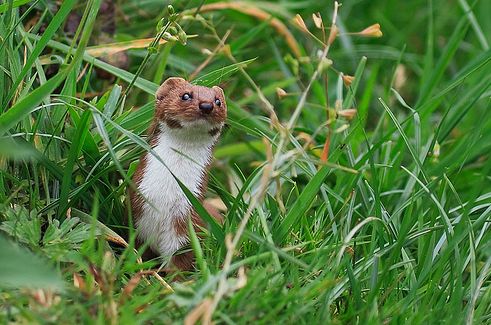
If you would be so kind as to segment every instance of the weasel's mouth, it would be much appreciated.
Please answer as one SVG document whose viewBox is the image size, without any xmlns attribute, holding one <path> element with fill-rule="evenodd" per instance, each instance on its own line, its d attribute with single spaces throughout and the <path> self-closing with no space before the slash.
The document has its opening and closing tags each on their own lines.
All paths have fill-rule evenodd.
<svg viewBox="0 0 491 325">
<path fill-rule="evenodd" d="M 205 116 L 201 116 L 197 114 L 191 118 L 178 118 L 180 117 L 166 118 L 165 121 L 166 125 L 171 129 L 194 128 L 196 127 L 201 128 L 206 128 L 208 129 L 214 124 L 213 121 Z"/>
<path fill-rule="evenodd" d="M 199 117 L 198 116 L 193 119 L 188 119 L 184 120 L 176 118 L 168 118 L 164 120 L 167 127 L 174 130 L 187 130 L 194 133 L 207 133 L 212 136 L 215 136 L 220 133 L 220 132 L 224 123 L 216 122 L 212 119 Z"/>
<path fill-rule="evenodd" d="M 201 113 L 197 113 L 190 116 L 185 116 L 184 119 L 179 119 L 182 121 L 181 124 L 183 123 L 188 124 L 214 126 L 218 124 L 221 124 L 222 122 L 221 118 L 215 114 L 211 113 L 212 114 Z"/>
</svg>

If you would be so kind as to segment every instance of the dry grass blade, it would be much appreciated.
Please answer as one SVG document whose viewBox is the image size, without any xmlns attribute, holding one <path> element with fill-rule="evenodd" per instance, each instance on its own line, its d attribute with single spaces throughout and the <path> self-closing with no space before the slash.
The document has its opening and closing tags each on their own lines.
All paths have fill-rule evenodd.
<svg viewBox="0 0 491 325">
<path fill-rule="evenodd" d="M 173 293 L 174 291 L 172 287 L 154 270 L 143 270 L 135 274 L 128 282 L 124 288 L 121 296 L 119 301 L 123 302 L 126 298 L 130 297 L 131 294 L 143 278 L 144 276 L 149 275 L 155 277 L 166 290 L 166 293 Z"/>
<path fill-rule="evenodd" d="M 85 53 L 93 57 L 103 57 L 108 56 L 124 51 L 131 49 L 147 48 L 154 39 L 152 38 L 146 38 L 144 39 L 140 39 L 129 41 L 113 43 L 103 44 L 86 48 Z M 40 64 L 49 64 L 52 62 L 50 54 L 40 58 Z M 168 42 L 162 39 L 159 41 L 159 45 L 162 45 Z"/>
<path fill-rule="evenodd" d="M 246 2 L 236 1 L 238 2 L 220 2 L 202 5 L 199 9 L 200 13 L 229 9 L 238 11 L 263 21 L 269 21 L 269 23 L 285 40 L 296 57 L 301 57 L 301 51 L 298 43 L 284 23 L 267 12 L 262 10 L 251 4 Z M 186 13 L 195 13 L 196 8 L 186 10 Z"/>
<path fill-rule="evenodd" d="M 206 312 L 210 307 L 212 303 L 212 299 L 208 298 L 203 301 L 197 306 L 188 314 L 184 320 L 184 324 L 187 325 L 191 325 L 196 324 L 199 320 L 200 318 L 204 319 L 204 316 Z M 205 323 L 204 320 L 203 323 Z"/>
<path fill-rule="evenodd" d="M 120 298 L 120 302 L 122 303 L 127 298 L 128 298 L 139 283 L 144 275 L 144 273 L 140 272 L 139 272 L 133 276 L 128 282 L 126 286 L 124 288 Z"/>
<path fill-rule="evenodd" d="M 86 286 L 85 282 L 80 274 L 76 273 L 73 273 L 73 283 L 76 288 L 78 288 L 83 292 L 85 292 L 86 288 Z"/>
<path fill-rule="evenodd" d="M 138 39 L 130 41 L 121 42 L 105 44 L 89 47 L 86 49 L 86 53 L 94 57 L 98 57 L 110 55 L 123 51 L 131 49 L 135 49 L 144 48 L 148 47 L 154 39 L 152 38 L 147 38 L 143 39 Z M 167 41 L 163 39 L 160 39 L 158 44 L 161 45 L 167 43 Z"/>
<path fill-rule="evenodd" d="M 209 56 L 192 72 L 188 79 L 190 81 L 194 80 L 194 79 L 211 61 L 216 54 L 223 48 L 224 48 L 225 44 L 226 41 L 232 30 L 228 30 L 220 41 L 219 43 Z"/>
</svg>

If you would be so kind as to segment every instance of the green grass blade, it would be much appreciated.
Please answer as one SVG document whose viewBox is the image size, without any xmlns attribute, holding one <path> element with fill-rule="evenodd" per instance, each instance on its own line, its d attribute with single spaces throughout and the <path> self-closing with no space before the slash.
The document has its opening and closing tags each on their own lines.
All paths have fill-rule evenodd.
<svg viewBox="0 0 491 325">
<path fill-rule="evenodd" d="M 58 87 L 68 74 L 68 70 L 64 69 L 41 86 L 32 91 L 29 96 L 25 97 L 0 116 L 0 135 L 5 134 L 9 129 L 13 127 L 27 115 L 40 108 L 37 106 L 44 98 L 52 93 L 54 89 Z"/>
<path fill-rule="evenodd" d="M 295 202 L 279 225 L 278 230 L 273 233 L 273 237 L 276 243 L 281 243 L 294 225 L 297 224 L 307 211 L 317 194 L 324 181 L 332 169 L 327 166 L 323 166 L 311 179 Z"/>
<path fill-rule="evenodd" d="M 245 68 L 249 64 L 256 60 L 256 58 L 252 58 L 254 59 L 250 59 L 232 64 L 218 69 L 198 77 L 191 82 L 194 84 L 210 87 L 219 84 L 226 78 L 241 68 Z"/>
<path fill-rule="evenodd" d="M 46 29 L 36 45 L 32 51 L 29 55 L 26 62 L 23 67 L 19 75 L 13 84 L 9 93 L 7 96 L 5 103 L 8 103 L 12 99 L 14 94 L 21 82 L 27 74 L 38 57 L 46 46 L 49 40 L 53 38 L 53 36 L 59 28 L 63 23 L 77 1 L 75 0 L 67 0 L 62 3 L 60 8 Z"/>
<path fill-rule="evenodd" d="M 33 0 L 16 0 L 12 1 L 12 8 L 15 8 L 23 5 L 28 3 L 32 1 Z M 0 5 L 0 14 L 1 14 L 5 13 L 9 6 L 9 3 L 3 3 L 1 4 Z"/>
<path fill-rule="evenodd" d="M 88 125 L 91 114 L 90 110 L 86 110 L 82 115 L 80 121 L 77 126 L 77 131 L 71 145 L 70 150 L 68 154 L 67 162 L 64 168 L 64 173 L 60 191 L 60 200 L 58 214 L 59 217 L 62 217 L 65 213 L 69 206 L 68 201 L 68 197 L 72 182 L 72 176 L 73 170 L 76 160 L 78 160 L 80 153 L 85 141 L 88 131 Z"/>
<path fill-rule="evenodd" d="M 417 165 L 426 183 L 427 181 L 428 183 L 428 178 L 423 168 L 422 164 L 409 141 L 409 140 L 402 127 L 395 116 L 390 109 L 380 97 L 379 99 L 380 103 L 381 103 L 385 110 L 388 114 L 393 122 L 396 126 L 404 141 L 414 161 Z"/>
</svg>

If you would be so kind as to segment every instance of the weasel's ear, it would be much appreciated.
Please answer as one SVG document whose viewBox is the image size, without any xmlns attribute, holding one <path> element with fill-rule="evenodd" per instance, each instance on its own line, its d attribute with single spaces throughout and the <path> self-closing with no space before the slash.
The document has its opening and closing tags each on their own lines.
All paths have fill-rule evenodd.
<svg viewBox="0 0 491 325">
<path fill-rule="evenodd" d="M 156 99 L 158 100 L 162 100 L 166 94 L 177 88 L 180 84 L 186 83 L 186 80 L 182 78 L 178 77 L 170 77 L 164 81 L 158 89 L 156 93 Z"/>
<path fill-rule="evenodd" d="M 218 86 L 213 86 L 212 88 L 215 92 L 216 94 L 220 99 L 223 104 L 225 104 L 224 105 L 226 109 L 226 105 L 225 96 L 222 88 Z"/>
</svg>

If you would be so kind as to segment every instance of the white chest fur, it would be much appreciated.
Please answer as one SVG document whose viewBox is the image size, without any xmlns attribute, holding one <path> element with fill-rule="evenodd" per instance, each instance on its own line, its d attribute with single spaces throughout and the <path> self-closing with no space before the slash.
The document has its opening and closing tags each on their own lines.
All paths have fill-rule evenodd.
<svg viewBox="0 0 491 325">
<path fill-rule="evenodd" d="M 188 242 L 187 236 L 177 234 L 174 227 L 176 218 L 186 218 L 191 210 L 191 205 L 175 179 L 174 175 L 195 195 L 199 195 L 207 167 L 211 160 L 212 147 L 217 139 L 205 133 L 199 132 L 195 129 L 171 129 L 162 123 L 160 134 L 153 149 L 158 158 L 151 153 L 147 153 L 147 160 L 142 179 L 138 188 L 145 201 L 142 207 L 142 214 L 137 221 L 138 236 L 145 241 L 150 243 L 150 247 L 164 257 L 169 257 Z"/>
</svg>

